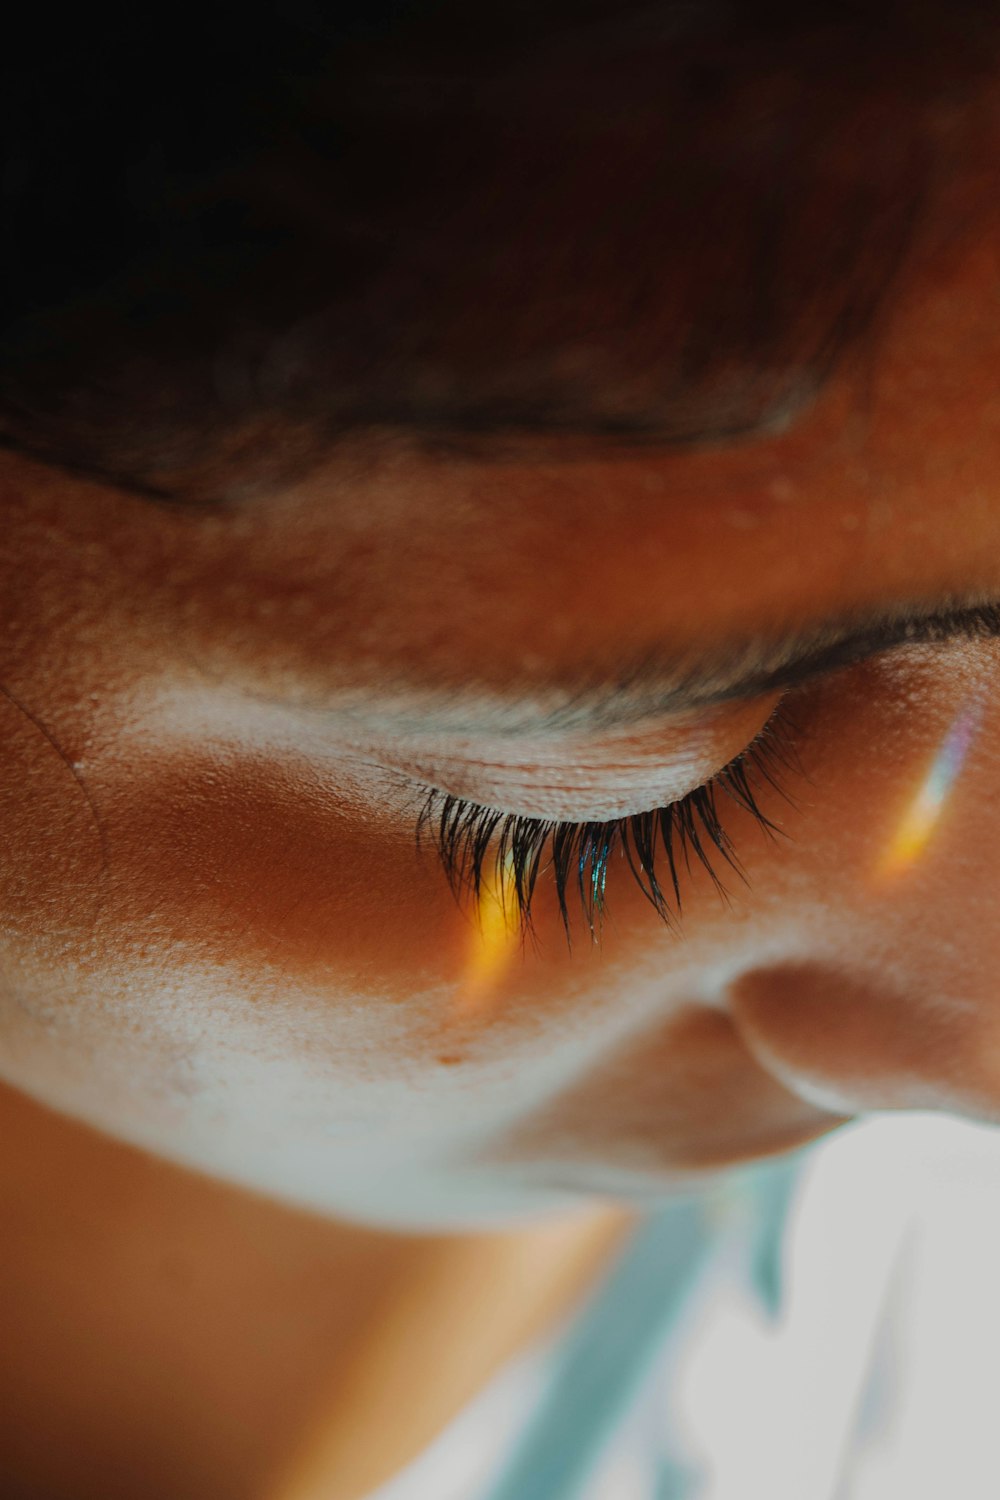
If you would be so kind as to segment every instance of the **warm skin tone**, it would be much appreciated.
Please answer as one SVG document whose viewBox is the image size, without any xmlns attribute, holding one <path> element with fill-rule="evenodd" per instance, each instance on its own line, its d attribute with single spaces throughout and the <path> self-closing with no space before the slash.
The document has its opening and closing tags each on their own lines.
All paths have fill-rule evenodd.
<svg viewBox="0 0 1000 1500">
<path fill-rule="evenodd" d="M 2 801 L 4 826 L 2 1076 L 37 1100 L 163 1156 L 360 1225 L 388 1259 L 420 1252 L 380 1231 L 472 1228 L 604 1197 L 642 1200 L 703 1169 L 794 1146 L 868 1107 L 944 1107 L 989 1120 L 1000 1116 L 1000 1032 L 995 1009 L 1000 869 L 998 641 L 908 647 L 816 681 L 785 700 L 806 780 L 788 779 L 797 810 L 766 792 L 761 803 L 791 838 L 768 845 L 742 812 L 725 820 L 752 881 L 725 909 L 702 872 L 684 880 L 684 938 L 666 931 L 622 870 L 611 874 L 605 939 L 566 950 L 551 889 L 539 889 L 537 944 L 469 998 L 469 927 L 430 851 L 417 857 L 413 827 L 427 783 L 514 811 L 581 819 L 649 807 L 715 773 L 760 729 L 775 695 L 565 740 L 502 736 L 482 719 L 487 708 L 527 713 L 537 677 L 577 682 L 656 652 L 680 654 L 876 607 L 1000 601 L 1000 435 L 994 390 L 1000 359 L 1000 231 L 993 180 L 972 170 L 937 200 L 880 328 L 872 371 L 842 374 L 786 432 L 712 449 L 512 457 L 440 457 L 377 433 L 264 503 L 223 514 L 173 510 L 9 456 L 3 459 Z M 960 709 L 975 700 L 982 722 L 935 834 L 919 859 L 891 878 L 876 875 L 897 824 Z M 447 724 L 426 729 L 427 700 L 400 691 L 413 676 L 456 686 Z M 349 1301 L 365 1278 L 349 1270 L 337 1292 Z"/>
</svg>

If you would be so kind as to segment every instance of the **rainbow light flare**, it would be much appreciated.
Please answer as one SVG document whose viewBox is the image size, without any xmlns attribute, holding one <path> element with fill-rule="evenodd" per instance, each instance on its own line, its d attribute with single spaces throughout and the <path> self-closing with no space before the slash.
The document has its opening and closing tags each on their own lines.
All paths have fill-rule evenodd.
<svg viewBox="0 0 1000 1500">
<path fill-rule="evenodd" d="M 484 873 L 479 892 L 475 922 L 470 933 L 466 964 L 456 997 L 456 1005 L 464 1010 L 481 1009 L 490 1001 L 515 952 L 522 947 L 521 917 L 516 898 L 512 858 L 508 855 L 495 873 Z"/>
<path fill-rule="evenodd" d="M 877 865 L 875 873 L 877 879 L 891 879 L 911 867 L 924 852 L 937 826 L 947 799 L 953 790 L 983 716 L 983 702 L 977 701 L 959 710 L 922 783 L 906 809 L 898 827 Z"/>
</svg>

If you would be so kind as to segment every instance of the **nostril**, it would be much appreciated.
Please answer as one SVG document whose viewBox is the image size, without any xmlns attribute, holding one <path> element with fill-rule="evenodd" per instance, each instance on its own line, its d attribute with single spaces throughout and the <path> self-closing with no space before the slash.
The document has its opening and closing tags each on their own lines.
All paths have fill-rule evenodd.
<svg viewBox="0 0 1000 1500">
<path fill-rule="evenodd" d="M 985 1075 L 974 1015 L 968 1006 L 901 990 L 875 974 L 855 970 L 838 962 L 796 962 L 756 969 L 739 977 L 730 987 L 727 998 L 731 1015 L 746 1043 L 763 1066 L 800 1097 L 826 1108 L 849 1112 L 882 1108 L 939 1108 L 995 1118 L 1000 1108 L 1000 1069 L 991 1081 Z"/>
</svg>

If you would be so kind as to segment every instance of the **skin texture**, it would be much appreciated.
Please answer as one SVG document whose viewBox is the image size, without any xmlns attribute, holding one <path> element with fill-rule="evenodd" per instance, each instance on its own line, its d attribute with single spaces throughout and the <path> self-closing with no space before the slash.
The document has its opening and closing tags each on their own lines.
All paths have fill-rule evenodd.
<svg viewBox="0 0 1000 1500">
<path fill-rule="evenodd" d="M 797 690 L 777 711 L 794 711 L 798 811 L 768 792 L 761 804 L 789 836 L 769 846 L 738 808 L 726 820 L 752 882 L 727 909 L 701 872 L 685 878 L 683 939 L 663 929 L 623 870 L 612 870 L 604 942 L 567 947 L 544 879 L 536 913 L 537 948 L 512 955 L 484 998 L 467 996 L 471 921 L 454 903 L 431 850 L 416 851 L 415 825 L 427 781 L 499 806 L 514 774 L 516 810 L 532 811 L 546 786 L 564 817 L 592 812 L 594 777 L 532 765 L 529 735 L 518 772 L 496 767 L 514 742 L 479 724 L 485 698 L 523 707 L 539 670 L 566 678 L 668 645 L 681 650 L 871 604 L 1000 595 L 1000 535 L 991 378 L 998 350 L 996 230 L 985 202 L 967 239 L 924 243 L 881 333 L 876 388 L 845 375 L 787 433 L 714 450 L 495 463 L 370 442 L 266 503 L 223 514 L 162 508 L 10 458 L 5 465 L 4 825 L 7 831 L 4 1076 L 44 1101 L 171 1157 L 344 1217 L 416 1228 L 453 1227 L 564 1204 L 578 1192 L 647 1193 L 695 1169 L 790 1145 L 831 1123 L 815 1102 L 842 1114 L 876 1104 L 950 1105 L 991 1116 L 1000 1098 L 992 1061 L 994 839 L 990 819 L 996 644 L 909 647 Z M 984 718 L 938 831 L 920 861 L 888 883 L 874 878 L 880 855 L 958 711 L 980 693 Z M 665 762 L 721 767 L 768 716 L 774 696 L 662 728 Z M 473 688 L 449 711 L 461 729 L 427 734 L 423 702 L 398 687 L 416 674 Z M 610 804 L 634 791 L 622 740 L 601 729 L 584 742 Z M 657 724 L 642 723 L 625 740 L 641 765 Z"/>
<path fill-rule="evenodd" d="M 788 837 L 769 843 L 736 807 L 725 818 L 751 882 L 724 905 L 704 871 L 683 875 L 683 935 L 665 929 L 621 867 L 609 878 L 610 921 L 594 947 L 579 921 L 568 952 L 553 890 L 541 881 L 532 946 L 509 945 L 484 979 L 475 925 L 455 903 L 431 849 L 416 849 L 415 824 L 428 784 L 510 810 L 583 818 L 649 806 L 721 769 L 775 711 L 773 697 L 615 732 L 513 741 L 488 715 L 522 713 L 544 675 L 568 683 L 668 647 L 681 653 L 878 604 L 1000 600 L 1000 432 L 994 381 L 1000 355 L 1000 226 L 989 162 L 999 144 L 995 110 L 983 108 L 966 171 L 939 188 L 865 361 L 841 373 L 785 431 L 692 451 L 548 449 L 504 458 L 437 452 L 373 432 L 297 482 L 231 512 L 163 507 L 9 454 L 2 459 L 0 778 L 3 830 L 0 1074 L 13 1089 L 126 1143 L 359 1227 L 342 1234 L 479 1230 L 598 1200 L 644 1202 L 719 1166 L 789 1148 L 868 1108 L 941 1107 L 991 1121 L 1000 1115 L 996 894 L 1000 872 L 1000 642 L 908 647 L 812 683 L 782 701 L 803 773 L 787 779 L 796 807 L 765 788 L 760 805 Z M 979 727 L 929 843 L 904 867 L 886 874 L 885 850 L 957 716 L 973 704 Z M 453 687 L 448 723 L 429 726 L 414 675 Z M 473 1386 L 497 1358 L 495 1340 L 463 1387 Z M 365 1278 L 344 1272 L 344 1297 Z"/>
</svg>

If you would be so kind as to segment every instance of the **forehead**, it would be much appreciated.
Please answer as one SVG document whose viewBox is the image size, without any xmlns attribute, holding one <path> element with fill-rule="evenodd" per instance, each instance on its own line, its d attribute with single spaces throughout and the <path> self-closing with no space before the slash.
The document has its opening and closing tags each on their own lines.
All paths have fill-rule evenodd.
<svg viewBox="0 0 1000 1500">
<path fill-rule="evenodd" d="M 290 450 L 375 424 L 422 429 L 588 430 L 672 442 L 718 441 L 790 415 L 814 394 L 834 355 L 854 348 L 891 280 L 935 164 L 977 140 L 976 104 L 996 46 L 981 0 L 957 0 L 952 8 L 881 5 L 859 23 L 836 6 L 666 4 L 492 7 L 487 27 L 479 7 L 403 6 L 391 25 L 382 8 L 360 40 L 325 23 L 309 56 L 284 57 L 274 17 L 253 24 L 223 67 L 210 49 L 164 70 L 168 101 L 147 68 L 124 95 L 113 73 L 96 112 L 71 93 L 54 113 L 49 89 L 35 88 L 45 118 L 23 122 L 32 182 L 60 186 L 20 205 L 12 398 L 2 419 L 21 446 L 170 491 L 209 496 L 226 480 L 274 487 Z M 119 121 L 134 114 L 149 139 L 123 138 Z M 140 88 L 142 109 L 123 108 Z"/>
<path fill-rule="evenodd" d="M 1000 584 L 1000 509 L 994 488 L 1000 449 L 991 376 L 1000 355 L 998 224 L 992 196 L 961 247 L 943 232 L 912 265 L 879 332 L 874 364 L 840 373 L 785 431 L 690 449 L 554 440 L 500 453 L 433 451 L 375 433 L 288 488 L 221 515 L 156 517 L 171 535 L 178 585 L 213 643 L 251 631 L 258 662 L 271 659 L 284 683 L 291 666 L 319 689 L 407 678 L 417 662 L 425 678 L 500 686 L 613 667 L 667 644 L 681 650 L 757 631 L 771 632 L 848 610 L 979 590 L 990 596 Z"/>
<path fill-rule="evenodd" d="M 599 422 L 462 443 L 416 442 L 392 428 L 374 428 L 337 446 L 295 483 L 269 484 L 220 512 L 163 509 L 109 495 L 87 522 L 97 544 L 113 553 L 123 588 L 144 590 L 142 608 L 159 599 L 173 618 L 179 604 L 198 647 L 235 671 L 251 648 L 256 670 L 323 688 L 409 676 L 415 661 L 430 678 L 497 685 L 608 667 L 661 646 L 709 645 L 737 633 L 772 631 L 854 607 L 998 587 L 1000 532 L 995 484 L 1000 448 L 994 393 L 1000 354 L 1000 205 L 994 186 L 998 111 L 984 93 L 976 122 L 960 125 L 962 170 L 944 174 L 926 203 L 898 274 L 861 348 L 779 427 L 682 445 L 649 434 L 607 433 Z M 485 358 L 491 346 L 478 335 L 503 321 L 494 308 L 472 342 Z M 640 272 L 628 260 L 614 270 L 623 286 Z"/>
</svg>

